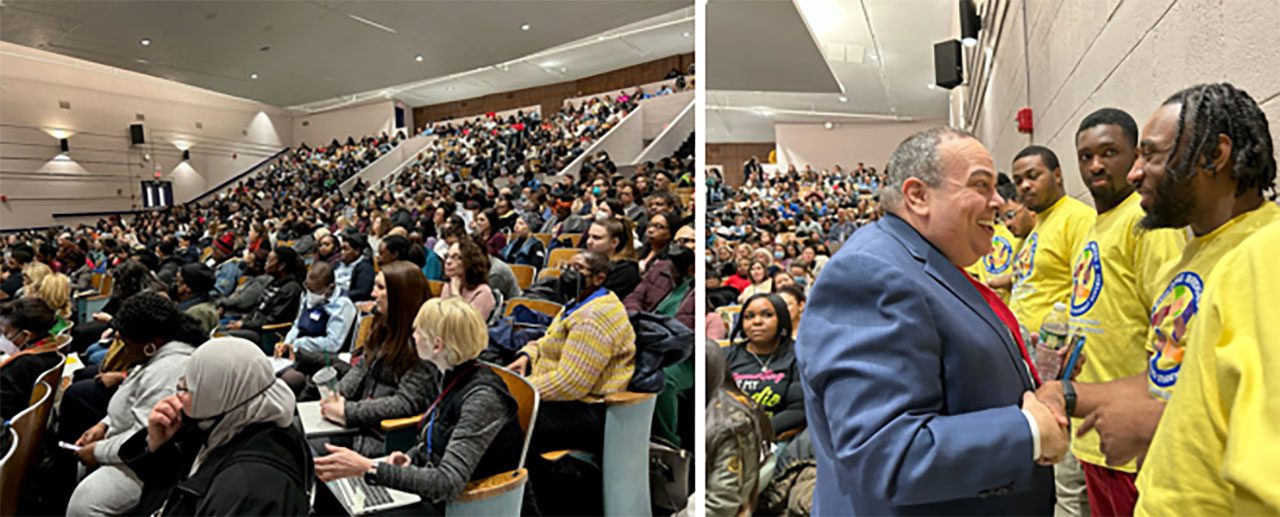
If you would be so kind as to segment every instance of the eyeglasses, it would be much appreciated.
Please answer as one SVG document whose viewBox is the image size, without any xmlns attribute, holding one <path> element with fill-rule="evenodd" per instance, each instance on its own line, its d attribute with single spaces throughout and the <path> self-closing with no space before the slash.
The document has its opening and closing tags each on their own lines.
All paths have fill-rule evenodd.
<svg viewBox="0 0 1280 517">
<path fill-rule="evenodd" d="M 184 376 L 177 381 L 176 390 L 177 393 L 190 393 Z"/>
<path fill-rule="evenodd" d="M 691 238 L 686 237 L 684 238 L 678 238 L 674 240 L 681 245 L 691 245 L 696 243 L 696 238 Z"/>
</svg>

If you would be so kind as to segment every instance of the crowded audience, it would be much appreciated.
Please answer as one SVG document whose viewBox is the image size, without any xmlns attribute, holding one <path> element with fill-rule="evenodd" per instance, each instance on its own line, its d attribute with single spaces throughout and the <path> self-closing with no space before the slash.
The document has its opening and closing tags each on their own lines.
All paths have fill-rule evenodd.
<svg viewBox="0 0 1280 517">
<path fill-rule="evenodd" d="M 72 354 L 78 357 L 51 428 L 78 451 L 49 448 L 50 463 L 37 474 L 61 487 L 24 498 L 24 513 L 111 514 L 164 513 L 306 514 L 307 488 L 370 471 L 351 467 L 376 459 L 384 485 L 417 494 L 432 514 L 465 490 L 467 482 L 516 468 L 524 439 L 506 385 L 475 365 L 477 356 L 504 366 L 517 358 L 493 347 L 488 328 L 509 324 L 507 302 L 527 298 L 563 306 L 522 351 L 520 369 L 544 400 L 527 461 L 532 468 L 527 509 L 554 498 L 558 485 L 572 483 L 554 466 L 533 463 L 536 452 L 568 447 L 602 454 L 605 398 L 626 391 L 639 353 L 630 317 L 641 310 L 692 327 L 692 228 L 659 240 L 646 238 L 647 207 L 659 207 L 669 235 L 692 221 L 692 206 L 675 194 L 692 191 L 692 145 L 685 145 L 676 155 L 632 168 L 616 166 L 606 154 L 592 155 L 577 174 L 554 175 L 636 107 L 641 99 L 600 96 L 543 119 L 535 113 L 431 127 L 437 139 L 412 165 L 385 181 L 344 191 L 338 187 L 402 139 L 381 135 L 290 150 L 256 174 L 208 200 L 102 219 L 96 224 L 18 232 L 4 236 L 5 270 L 0 281 L 5 419 L 27 408 L 38 376 Z M 393 455 L 382 427 L 384 420 L 425 416 L 436 435 Z M 297 425 L 296 401 L 318 405 L 320 417 L 350 432 L 314 438 Z M 655 268 L 645 300 L 629 312 L 622 300 L 643 284 L 635 249 L 645 245 Z M 530 266 L 543 275 L 522 286 L 511 265 Z M 253 467 L 233 460 L 243 453 L 272 458 L 270 467 Z M 668 416 L 691 429 L 692 406 L 681 405 Z M 578 251 L 552 268 L 546 258 L 557 248 Z M 550 504 L 550 509 L 598 514 L 599 507 Z M 191 483 L 219 485 L 197 495 L 183 490 Z M 692 382 L 681 382 L 680 397 L 692 398 Z M 252 482 L 251 486 L 222 486 L 234 477 Z M 571 430 L 583 440 L 564 440 L 560 430 Z M 674 255 L 664 247 L 689 246 Z"/>
</svg>

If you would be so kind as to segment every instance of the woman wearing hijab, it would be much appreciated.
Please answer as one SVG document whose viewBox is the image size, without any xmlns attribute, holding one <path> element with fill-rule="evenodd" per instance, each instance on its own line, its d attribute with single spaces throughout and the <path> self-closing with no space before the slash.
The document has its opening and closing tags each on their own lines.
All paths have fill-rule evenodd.
<svg viewBox="0 0 1280 517">
<path fill-rule="evenodd" d="M 379 485 L 416 493 L 423 497 L 424 507 L 414 509 L 413 514 L 440 514 L 443 504 L 457 497 L 469 482 L 516 469 L 524 440 L 516 415 L 517 406 L 502 379 L 475 359 L 488 343 L 487 327 L 477 311 L 460 298 L 429 300 L 421 306 L 414 321 L 413 339 L 418 357 L 435 365 L 443 374 L 440 392 L 423 418 L 418 445 L 405 453 L 396 451 L 378 463 L 349 449 L 328 445 L 329 455 L 316 459 L 317 476 L 323 481 L 370 474 Z"/>
<path fill-rule="evenodd" d="M 99 400 L 101 396 L 81 396 L 85 390 L 109 391 L 101 383 L 86 379 L 75 384 L 64 393 L 59 431 L 65 441 L 75 440 L 80 449 L 73 454 L 88 467 L 99 467 L 75 487 L 68 509 L 68 515 L 118 515 L 132 509 L 138 502 L 143 485 L 122 461 L 118 453 L 122 443 L 144 426 L 148 415 L 160 399 L 173 394 L 178 379 L 185 372 L 187 361 L 197 345 L 205 341 L 206 333 L 195 319 L 180 311 L 177 304 L 154 292 L 143 292 L 125 301 L 112 323 L 124 345 L 119 354 L 129 373 L 113 396 L 108 393 L 109 403 L 103 408 L 89 408 L 86 403 Z M 85 428 L 80 422 L 95 417 L 101 420 L 77 437 L 66 435 Z M 101 418 L 104 408 L 107 418 Z"/>
<path fill-rule="evenodd" d="M 137 431 L 120 446 L 119 455 L 144 484 L 139 505 L 128 514 L 201 515 L 308 515 L 310 508 L 308 489 L 314 472 L 308 446 L 301 431 L 294 425 L 295 399 L 291 390 L 275 376 L 269 361 L 256 344 L 240 338 L 226 337 L 209 340 L 191 355 L 184 375 L 176 383 L 177 394 L 162 399 L 150 413 L 146 429 Z"/>
</svg>

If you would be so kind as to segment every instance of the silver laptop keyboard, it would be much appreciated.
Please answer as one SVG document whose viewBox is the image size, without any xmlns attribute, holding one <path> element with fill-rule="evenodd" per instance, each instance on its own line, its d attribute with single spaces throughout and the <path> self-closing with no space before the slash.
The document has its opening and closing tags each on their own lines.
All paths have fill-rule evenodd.
<svg viewBox="0 0 1280 517">
<path fill-rule="evenodd" d="M 393 498 L 386 488 L 381 486 L 367 484 L 362 478 L 356 477 L 352 477 L 343 479 L 351 493 L 362 492 L 365 494 L 365 508 L 375 508 L 393 502 Z"/>
</svg>

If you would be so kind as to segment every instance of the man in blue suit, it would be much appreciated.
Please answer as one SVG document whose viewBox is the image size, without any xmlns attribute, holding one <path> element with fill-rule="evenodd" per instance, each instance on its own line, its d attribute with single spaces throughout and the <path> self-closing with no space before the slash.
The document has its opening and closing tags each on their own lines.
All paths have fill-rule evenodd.
<svg viewBox="0 0 1280 517">
<path fill-rule="evenodd" d="M 941 127 L 911 136 L 895 150 L 888 168 L 889 177 L 881 194 L 886 217 L 857 231 L 825 267 L 812 292 L 796 345 L 817 469 L 814 515 L 1050 514 L 1053 506 L 1053 473 L 1050 467 L 1068 448 L 1067 421 L 1033 396 L 1038 381 L 1022 347 L 1009 330 L 1017 321 L 994 294 L 960 270 L 989 252 L 996 215 L 1003 201 L 995 190 L 997 175 L 990 153 L 967 132 Z"/>
</svg>

